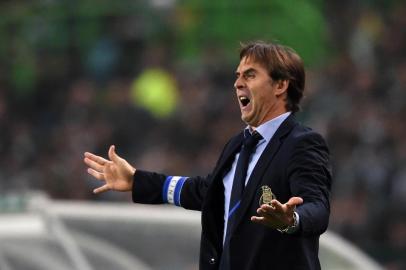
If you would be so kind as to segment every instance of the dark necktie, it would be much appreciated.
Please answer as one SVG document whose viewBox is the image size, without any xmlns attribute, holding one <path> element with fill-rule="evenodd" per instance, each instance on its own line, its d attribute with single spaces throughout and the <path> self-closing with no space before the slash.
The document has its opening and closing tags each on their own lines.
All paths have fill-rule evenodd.
<svg viewBox="0 0 406 270">
<path fill-rule="evenodd" d="M 222 270 L 226 270 L 230 269 L 229 262 L 229 246 L 230 234 L 234 225 L 235 219 L 235 213 L 238 208 L 240 204 L 245 185 L 246 175 L 247 177 L 247 171 L 251 155 L 255 152 L 255 148 L 257 144 L 262 137 L 259 133 L 254 131 L 252 136 L 247 128 L 244 132 L 244 139 L 243 143 L 237 163 L 233 183 L 230 201 L 226 235 L 224 245 L 220 268 Z"/>
</svg>

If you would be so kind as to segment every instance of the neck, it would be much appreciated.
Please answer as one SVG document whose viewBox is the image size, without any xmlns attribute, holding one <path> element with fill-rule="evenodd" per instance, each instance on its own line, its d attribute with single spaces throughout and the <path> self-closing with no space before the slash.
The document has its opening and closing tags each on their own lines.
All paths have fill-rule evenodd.
<svg viewBox="0 0 406 270">
<path fill-rule="evenodd" d="M 256 125 L 249 125 L 248 123 L 248 127 L 249 127 L 251 131 L 253 131 L 258 127 L 265 123 L 278 117 L 282 115 L 283 114 L 287 113 L 288 111 L 284 109 L 274 113 L 273 114 L 266 117 Z"/>
</svg>

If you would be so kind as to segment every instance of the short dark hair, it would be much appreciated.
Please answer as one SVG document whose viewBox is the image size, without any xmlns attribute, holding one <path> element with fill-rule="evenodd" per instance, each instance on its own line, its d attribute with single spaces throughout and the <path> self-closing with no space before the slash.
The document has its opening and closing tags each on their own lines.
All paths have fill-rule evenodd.
<svg viewBox="0 0 406 270">
<path fill-rule="evenodd" d="M 260 64 L 267 69 L 270 77 L 274 80 L 289 80 L 289 85 L 287 91 L 287 96 L 286 109 L 289 111 L 295 112 L 300 110 L 300 102 L 303 96 L 305 84 L 305 74 L 303 62 L 301 58 L 292 48 L 276 43 L 266 43 L 262 41 L 256 41 L 245 44 L 241 44 L 240 55 L 240 61 L 245 57 L 250 59 Z"/>
</svg>

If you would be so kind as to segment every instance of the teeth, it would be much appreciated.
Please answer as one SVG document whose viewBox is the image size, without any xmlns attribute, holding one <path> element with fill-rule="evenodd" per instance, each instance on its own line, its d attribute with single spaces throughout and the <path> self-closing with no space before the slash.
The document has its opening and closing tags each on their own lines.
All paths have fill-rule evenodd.
<svg viewBox="0 0 406 270">
<path fill-rule="evenodd" d="M 240 101 L 242 102 L 248 100 L 248 98 L 244 96 L 240 96 L 242 97 L 239 97 Z"/>
<path fill-rule="evenodd" d="M 239 99 L 242 105 L 245 106 L 251 101 L 245 96 L 240 96 Z"/>
</svg>

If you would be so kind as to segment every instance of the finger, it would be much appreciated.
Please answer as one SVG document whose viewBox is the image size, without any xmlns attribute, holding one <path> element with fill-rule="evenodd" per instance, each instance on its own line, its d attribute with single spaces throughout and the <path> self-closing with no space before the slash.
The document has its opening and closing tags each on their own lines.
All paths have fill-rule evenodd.
<svg viewBox="0 0 406 270">
<path fill-rule="evenodd" d="M 84 155 L 85 157 L 94 161 L 100 164 L 101 165 L 103 165 L 109 161 L 101 157 L 96 155 L 89 152 L 85 152 Z"/>
<path fill-rule="evenodd" d="M 86 164 L 86 165 L 95 170 L 99 172 L 103 172 L 103 170 L 104 166 L 86 157 L 85 156 L 84 161 Z"/>
<path fill-rule="evenodd" d="M 275 212 L 279 212 L 283 211 L 283 205 L 277 200 L 275 199 L 271 201 L 271 205 L 268 205 L 267 209 L 268 208 L 269 208 L 273 210 Z"/>
<path fill-rule="evenodd" d="M 261 207 L 262 208 L 259 208 L 257 209 L 257 213 L 260 215 L 266 214 L 267 213 L 267 209 L 265 209 Z"/>
<path fill-rule="evenodd" d="M 274 211 L 275 211 L 272 207 L 268 205 L 264 205 L 264 207 L 258 208 L 257 212 L 259 216 L 266 218 L 271 219 L 275 218 L 275 214 Z"/>
<path fill-rule="evenodd" d="M 113 145 L 111 145 L 109 149 L 108 153 L 110 160 L 111 160 L 116 163 L 118 162 L 120 157 L 119 157 L 115 151 L 115 146 Z"/>
<path fill-rule="evenodd" d="M 271 204 L 265 204 L 261 205 L 261 208 L 265 210 L 265 211 L 269 213 L 273 213 L 280 212 L 282 209 L 282 204 L 277 200 L 273 200 L 272 199 Z"/>
<path fill-rule="evenodd" d="M 264 204 L 262 205 L 261 205 L 259 209 L 261 209 L 266 212 L 274 212 L 275 208 L 273 205 L 268 204 Z"/>
<path fill-rule="evenodd" d="M 108 191 L 109 189 L 110 191 L 110 187 L 106 184 L 107 185 L 104 185 L 100 187 L 93 190 L 93 193 L 96 194 L 97 194 Z"/>
<path fill-rule="evenodd" d="M 256 223 L 262 224 L 263 223 L 265 219 L 264 217 L 253 216 L 251 217 L 251 221 L 252 221 Z"/>
<path fill-rule="evenodd" d="M 263 212 L 268 213 L 266 212 L 271 212 L 272 208 L 273 210 L 272 206 L 271 206 L 267 204 L 264 204 L 259 207 L 261 208 L 258 208 L 257 212 Z"/>
<path fill-rule="evenodd" d="M 290 198 L 288 202 L 287 201 L 286 205 L 289 209 L 293 209 L 294 208 L 298 205 L 302 204 L 303 203 L 303 199 L 300 197 L 293 197 L 291 198 Z"/>
<path fill-rule="evenodd" d="M 103 181 L 105 180 L 104 175 L 104 174 L 97 171 L 91 168 L 88 168 L 87 172 L 94 177 L 99 180 L 103 180 Z"/>
<path fill-rule="evenodd" d="M 268 222 L 270 221 L 268 220 L 264 217 L 252 216 L 251 219 L 251 221 L 257 224 L 263 225 L 266 226 L 272 226 L 272 224 Z"/>
</svg>

